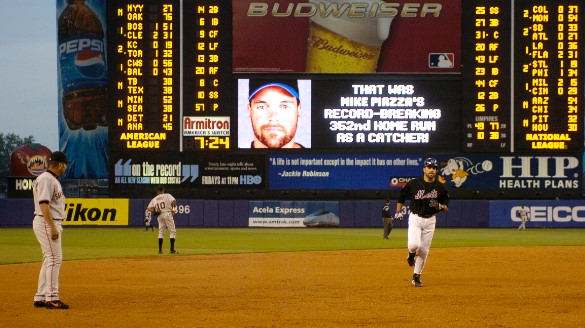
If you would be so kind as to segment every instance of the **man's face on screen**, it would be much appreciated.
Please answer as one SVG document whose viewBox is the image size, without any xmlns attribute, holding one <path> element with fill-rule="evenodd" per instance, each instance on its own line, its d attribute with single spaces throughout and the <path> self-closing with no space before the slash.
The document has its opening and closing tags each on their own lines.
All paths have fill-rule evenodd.
<svg viewBox="0 0 585 328">
<path fill-rule="evenodd" d="M 294 140 L 300 115 L 300 105 L 298 99 L 285 90 L 277 86 L 272 86 L 259 91 L 250 101 L 249 108 L 249 112 L 255 137 L 255 148 L 290 148 L 294 147 Z"/>
</svg>

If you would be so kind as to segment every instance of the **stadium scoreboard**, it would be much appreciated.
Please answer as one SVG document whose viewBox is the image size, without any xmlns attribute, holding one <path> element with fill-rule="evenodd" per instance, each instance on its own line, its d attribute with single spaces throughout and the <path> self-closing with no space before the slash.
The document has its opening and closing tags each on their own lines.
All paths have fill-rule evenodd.
<svg viewBox="0 0 585 328">
<path fill-rule="evenodd" d="M 396 1 L 299 1 L 152 0 L 134 1 L 108 1 L 107 16 L 109 119 L 109 141 L 118 173 L 125 170 L 123 160 L 133 156 L 141 160 L 163 156 L 181 158 L 207 158 L 212 163 L 218 153 L 229 162 L 232 157 L 265 154 L 264 160 L 250 160 L 261 174 L 270 163 L 269 154 L 387 154 L 432 153 L 559 154 L 583 152 L 585 45 L 583 38 L 585 4 L 576 0 L 493 0 L 418 2 Z M 248 82 L 254 79 L 297 79 L 303 111 L 297 136 L 306 148 L 301 150 L 251 150 L 247 112 Z M 343 12 L 369 20 L 376 19 L 391 24 L 387 38 L 374 52 L 379 56 L 377 67 L 369 71 L 341 65 L 341 71 L 315 71 L 309 64 L 309 54 L 317 45 L 315 27 L 318 16 L 329 18 Z M 331 52 L 356 54 L 350 48 L 328 46 Z"/>
<path fill-rule="evenodd" d="M 409 135 L 402 135 L 405 142 L 396 145 L 399 150 L 416 150 L 431 145 L 438 146 L 437 150 L 469 152 L 581 151 L 583 147 L 583 42 L 580 37 L 583 27 L 583 4 L 578 1 L 515 1 L 480 0 L 461 2 L 461 58 L 454 59 L 461 64 L 457 76 L 432 72 L 424 77 L 392 72 L 378 72 L 366 75 L 349 73 L 345 75 L 295 73 L 313 81 L 313 103 L 327 107 L 338 105 L 337 96 L 321 100 L 316 98 L 331 93 L 331 88 L 344 88 L 330 81 L 351 80 L 338 96 L 358 99 L 365 91 L 352 92 L 355 84 L 377 87 L 391 85 L 412 89 L 405 95 L 413 99 L 424 99 L 425 106 L 440 111 L 441 120 L 410 121 Z M 171 151 L 222 151 L 237 150 L 237 79 L 246 74 L 232 63 L 233 38 L 239 31 L 233 26 L 231 1 L 113 1 L 108 5 L 109 83 L 113 110 L 110 128 L 112 151 L 158 150 Z M 313 115 L 314 137 L 339 140 L 339 127 L 349 120 L 329 120 L 323 115 Z M 263 3 L 264 15 L 295 16 L 286 10 L 288 3 Z M 334 149 L 356 148 L 357 142 L 314 142 L 313 148 Z M 384 148 L 393 142 L 373 134 L 360 145 L 366 148 Z M 403 14 L 399 10 L 421 9 L 421 4 L 397 4 L 395 15 Z M 259 3 L 249 3 L 248 18 L 258 10 Z M 436 83 L 449 86 L 450 90 L 439 89 Z M 392 124 L 389 119 L 380 118 L 381 124 Z M 281 76 L 289 71 L 269 72 Z M 303 13 L 297 2 L 296 10 Z M 441 99 L 433 99 L 440 92 Z"/>
<path fill-rule="evenodd" d="M 229 97 L 231 70 L 228 60 L 231 34 L 230 23 L 226 20 L 227 10 L 212 1 L 186 2 L 176 1 L 140 1 L 116 2 L 110 5 L 108 20 L 110 28 L 111 51 L 110 62 L 110 88 L 115 109 L 111 126 L 112 150 L 157 150 L 172 151 L 208 149 L 230 149 L 230 109 L 220 105 L 220 96 Z"/>
<path fill-rule="evenodd" d="M 511 7 L 508 1 L 464 1 L 464 25 L 470 26 L 464 38 L 464 49 L 468 50 L 463 69 L 464 90 L 468 87 L 471 92 L 464 97 L 463 115 L 467 117 L 464 149 L 472 151 L 488 151 L 493 150 L 517 152 L 582 150 L 582 124 L 577 113 L 583 110 L 583 47 L 578 35 L 583 25 L 583 15 L 579 13 L 583 6 L 577 3 L 514 1 L 515 7 Z"/>
</svg>

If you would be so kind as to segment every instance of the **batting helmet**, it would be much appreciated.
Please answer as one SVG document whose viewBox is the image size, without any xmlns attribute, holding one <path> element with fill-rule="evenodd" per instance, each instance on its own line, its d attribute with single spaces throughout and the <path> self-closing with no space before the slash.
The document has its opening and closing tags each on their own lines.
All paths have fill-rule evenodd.
<svg viewBox="0 0 585 328">
<path fill-rule="evenodd" d="M 436 159 L 432 158 L 427 158 L 424 162 L 424 167 L 433 167 L 437 168 L 438 167 L 438 163 Z"/>
</svg>

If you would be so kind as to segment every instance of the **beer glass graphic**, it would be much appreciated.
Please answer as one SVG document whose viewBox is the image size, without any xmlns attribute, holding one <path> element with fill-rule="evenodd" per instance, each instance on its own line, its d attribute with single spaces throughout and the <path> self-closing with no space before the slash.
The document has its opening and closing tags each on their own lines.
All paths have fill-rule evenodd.
<svg viewBox="0 0 585 328">
<path fill-rule="evenodd" d="M 317 5 L 316 13 L 310 18 L 310 28 L 307 53 L 306 71 L 317 73 L 362 73 L 375 72 L 383 43 L 388 37 L 390 30 L 390 26 L 394 17 L 379 9 L 385 2 L 379 0 L 311 0 L 309 2 Z"/>
</svg>

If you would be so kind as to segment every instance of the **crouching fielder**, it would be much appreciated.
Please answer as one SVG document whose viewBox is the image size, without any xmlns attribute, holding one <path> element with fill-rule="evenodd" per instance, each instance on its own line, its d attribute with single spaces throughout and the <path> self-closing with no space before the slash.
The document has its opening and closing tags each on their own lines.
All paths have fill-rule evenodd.
<svg viewBox="0 0 585 328">
<path fill-rule="evenodd" d="M 157 189 L 157 196 L 154 197 L 149 204 L 146 211 L 146 220 L 150 220 L 152 213 L 161 213 L 157 216 L 159 228 L 158 238 L 159 254 L 163 253 L 162 249 L 163 241 L 167 229 L 169 230 L 170 240 L 170 254 L 178 254 L 178 252 L 175 248 L 176 228 L 173 216 L 177 211 L 176 199 L 170 194 L 165 192 L 164 186 L 159 186 Z"/>
<path fill-rule="evenodd" d="M 151 223 L 152 217 L 152 212 L 150 212 L 147 208 L 145 211 L 145 221 L 144 219 L 145 227 L 145 231 L 149 231 L 149 227 L 152 231 L 154 231 L 154 227 Z M 158 215 L 156 212 L 153 214 Z"/>
<path fill-rule="evenodd" d="M 409 254 L 407 260 L 409 266 L 414 267 L 413 272 L 412 284 L 417 287 L 422 287 L 423 285 L 420 278 L 428 256 L 435 229 L 436 219 L 436 213 L 440 211 L 448 212 L 449 196 L 447 191 L 442 184 L 436 178 L 438 165 L 436 159 L 432 158 L 425 159 L 423 170 L 423 177 L 410 180 L 402 189 L 397 202 L 395 220 L 402 220 L 402 209 L 406 200 L 410 199 L 410 212 L 408 226 L 408 250 Z"/>
</svg>

